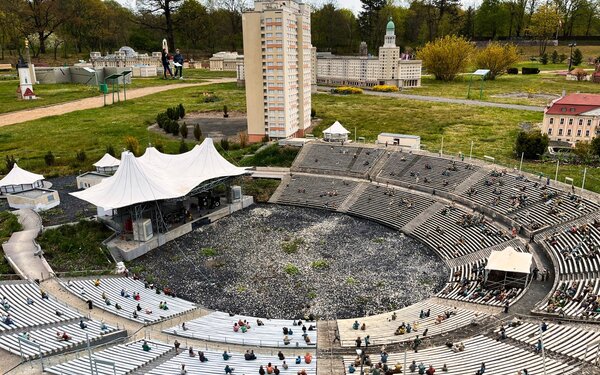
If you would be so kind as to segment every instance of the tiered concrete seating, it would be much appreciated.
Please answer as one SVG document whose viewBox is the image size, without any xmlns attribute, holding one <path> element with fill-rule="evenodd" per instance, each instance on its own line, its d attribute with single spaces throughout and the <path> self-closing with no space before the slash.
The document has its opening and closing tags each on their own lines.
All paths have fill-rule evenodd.
<svg viewBox="0 0 600 375">
<path fill-rule="evenodd" d="M 114 362 L 117 374 L 128 374 L 174 350 L 173 346 L 159 342 L 147 341 L 148 345 L 152 348 L 147 352 L 142 349 L 143 340 L 130 343 L 113 346 L 101 351 L 97 352 L 92 355 L 92 359 L 99 359 Z M 90 363 L 87 355 L 77 359 L 44 369 L 49 373 L 59 375 L 69 374 L 70 375 L 86 375 L 90 374 Z M 97 365 L 99 375 L 113 375 L 112 366 L 101 364 Z"/>
<path fill-rule="evenodd" d="M 561 274 L 596 273 L 600 271 L 600 216 L 587 217 L 561 226 L 552 228 L 535 236 L 536 241 L 544 246 L 558 261 L 559 271 Z"/>
<path fill-rule="evenodd" d="M 427 368 L 431 363 L 435 368 L 437 373 L 452 375 L 462 375 L 475 374 L 484 362 L 486 369 L 485 374 L 502 375 L 515 375 L 519 370 L 527 369 L 530 375 L 543 374 L 544 365 L 542 356 L 508 344 L 483 336 L 478 336 L 464 341 L 464 351 L 455 353 L 446 346 L 442 346 L 419 350 L 416 354 L 409 350 L 407 354 L 407 366 L 415 360 L 417 365 L 423 363 Z M 581 370 L 576 366 L 572 366 L 546 357 L 546 375 L 579 374 Z M 404 353 L 390 353 L 387 362 L 393 366 L 396 362 L 404 363 Z M 344 361 L 346 369 L 356 358 L 352 356 L 345 356 Z M 371 355 L 371 361 L 375 363 L 379 362 L 379 356 Z M 443 373 L 441 369 L 445 363 L 449 371 Z M 404 369 L 403 374 L 411 374 L 410 370 Z"/>
<path fill-rule="evenodd" d="M 313 356 L 310 364 L 306 364 L 303 357 L 301 364 L 296 365 L 294 357 L 287 357 L 285 360 L 289 367 L 286 371 L 282 367 L 283 361 L 280 361 L 276 355 L 268 355 L 256 354 L 257 360 L 245 361 L 243 353 L 228 353 L 232 356 L 229 360 L 225 361 L 222 356 L 223 352 L 204 351 L 204 355 L 209 360 L 205 362 L 200 362 L 197 355 L 191 358 L 185 349 L 182 353 L 151 370 L 145 375 L 179 375 L 181 370 L 181 365 L 184 364 L 188 375 L 221 375 L 225 373 L 224 369 L 227 364 L 234 369 L 234 374 L 257 374 L 261 365 L 266 369 L 268 363 L 275 365 L 281 370 L 281 374 L 291 375 L 296 374 L 300 370 L 304 369 L 308 375 L 316 375 L 316 358 Z"/>
<path fill-rule="evenodd" d="M 485 315 L 468 309 L 451 308 L 428 301 L 424 301 L 395 311 L 396 319 L 392 320 L 393 312 L 352 319 L 338 319 L 337 322 L 342 346 L 350 347 L 355 345 L 355 341 L 359 335 L 362 339 L 369 334 L 371 345 L 402 342 L 412 340 L 418 335 L 422 337 L 425 330 L 428 330 L 427 336 L 432 336 L 457 329 L 469 325 L 474 321 L 482 319 Z M 403 322 L 412 326 L 412 332 L 400 335 L 395 335 L 395 331 Z M 438 315 L 444 315 L 445 311 L 453 314 L 448 318 L 437 324 Z M 361 326 L 364 322 L 367 328 L 363 331 L 353 329 L 353 325 L 356 320 Z M 430 317 L 420 318 L 421 310 L 425 311 L 430 310 Z"/>
<path fill-rule="evenodd" d="M 435 201 L 421 195 L 413 194 L 391 187 L 370 184 L 347 211 L 351 214 L 376 221 L 394 228 L 400 229 L 405 225 L 430 206 Z"/>
<path fill-rule="evenodd" d="M 460 259 L 465 261 L 451 269 L 449 281 L 443 289 L 438 293 L 438 297 L 495 306 L 503 306 L 508 299 L 510 305 L 518 299 L 525 290 L 524 288 L 508 288 L 504 289 L 490 288 L 484 288 L 482 284 L 484 269 L 489 255 L 492 251 L 503 250 L 509 245 L 519 251 L 525 251 L 524 247 L 521 241 L 516 238 L 507 242 L 485 249 L 478 253 L 468 255 Z"/>
<path fill-rule="evenodd" d="M 382 149 L 363 147 L 356 145 L 347 145 L 343 146 L 331 144 L 310 143 L 303 146 L 301 153 L 291 170 L 298 171 L 309 171 L 339 174 L 341 175 L 366 176 L 379 158 L 383 153 Z"/>
<path fill-rule="evenodd" d="M 596 359 L 600 336 L 600 331 L 588 330 L 565 325 L 547 324 L 548 328 L 543 334 L 543 343 L 544 349 L 584 361 L 592 362 Z M 519 326 L 505 328 L 506 337 L 534 346 L 540 338 L 540 324 L 524 323 Z M 497 328 L 496 332 L 500 331 Z"/>
<path fill-rule="evenodd" d="M 11 319 L 14 324 L 7 325 L 0 319 L 0 331 L 7 331 L 15 329 L 40 327 L 47 324 L 65 322 L 80 318 L 82 315 L 57 301 L 52 296 L 46 299 L 42 298 L 40 289 L 37 284 L 22 281 L 14 282 L 9 281 L 0 283 L 0 300 L 4 297 L 8 301 L 9 307 L 8 311 L 4 311 L 2 315 L 10 314 Z M 27 297 L 33 299 L 33 304 L 27 304 Z"/>
<path fill-rule="evenodd" d="M 480 167 L 458 161 L 451 160 L 429 156 L 412 154 L 403 152 L 394 154 L 389 157 L 378 176 L 382 178 L 401 182 L 406 184 L 419 185 L 442 191 L 452 191 L 460 184 L 469 178 Z"/>
<path fill-rule="evenodd" d="M 294 174 L 277 203 L 303 206 L 324 209 L 336 210 L 354 189 L 358 184 L 353 181 L 347 181 L 342 179 L 302 175 Z"/>
<path fill-rule="evenodd" d="M 196 308 L 195 304 L 185 300 L 168 296 L 163 293 L 157 294 L 155 289 L 145 288 L 144 282 L 125 277 L 102 278 L 100 286 L 96 287 L 93 279 L 72 279 L 70 287 L 66 280 L 60 281 L 64 287 L 84 300 L 92 299 L 95 308 L 99 308 L 110 312 L 119 316 L 140 322 L 155 322 L 161 320 L 170 318 Z M 126 298 L 121 296 L 121 289 L 127 290 L 131 296 L 134 292 L 140 294 L 140 301 L 133 300 L 133 297 Z M 143 310 L 137 312 L 138 318 L 133 317 L 133 311 L 136 310 L 138 303 Z M 159 309 L 160 302 L 167 302 L 168 310 Z M 107 305 L 102 297 L 103 292 L 110 301 L 111 305 Z M 117 303 L 123 308 L 119 310 L 115 307 Z M 146 313 L 146 309 L 150 309 L 153 313 Z"/>
<path fill-rule="evenodd" d="M 577 318 L 587 318 L 596 320 L 600 319 L 600 305 L 598 302 L 598 296 L 600 293 L 600 279 L 596 278 L 592 279 L 583 279 L 567 280 L 561 281 L 551 297 L 544 304 L 540 306 L 540 309 L 546 312 L 563 314 L 566 316 Z"/>
<path fill-rule="evenodd" d="M 456 208 L 446 207 L 433 215 L 430 219 L 425 221 L 414 230 L 413 235 L 433 248 L 444 259 L 451 259 L 466 255 L 501 243 L 509 239 L 508 234 L 503 231 L 496 228 L 478 215 L 474 216 Z M 461 224 L 469 214 L 471 224 Z"/>
<path fill-rule="evenodd" d="M 258 326 L 256 317 L 237 315 L 232 316 L 223 312 L 214 312 L 210 314 L 190 321 L 185 322 L 185 330 L 178 326 L 163 330 L 166 333 L 197 339 L 235 344 L 272 347 L 285 347 L 283 340 L 283 328 L 286 327 L 293 330 L 293 335 L 287 335 L 291 341 L 288 347 L 314 347 L 317 341 L 316 322 L 303 322 L 307 329 L 306 333 L 310 339 L 311 345 L 307 345 L 303 337 L 302 325 L 298 326 L 294 326 L 294 321 L 290 320 L 268 319 L 261 319 L 264 324 L 263 326 Z M 242 331 L 234 332 L 233 327 L 239 320 L 248 322 L 251 327 L 246 333 L 242 333 Z M 314 326 L 314 330 L 309 330 L 310 325 Z"/>
<path fill-rule="evenodd" d="M 51 355 L 62 351 L 80 346 L 86 343 L 86 333 L 92 344 L 109 334 L 117 332 L 117 328 L 106 326 L 105 330 L 101 330 L 101 323 L 97 321 L 85 321 L 87 328 L 83 329 L 80 327 L 79 322 L 63 325 L 49 327 L 26 331 L 29 335 L 29 341 L 32 341 L 41 346 L 42 355 L 46 356 Z M 18 337 L 25 333 L 13 333 L 9 334 L 0 335 L 0 348 L 4 349 L 13 354 L 20 355 Z M 24 355 L 29 358 L 37 357 L 39 353 L 38 348 L 22 342 L 21 349 Z M 61 334 L 65 332 L 72 338 L 67 341 L 57 339 L 57 332 Z"/>
</svg>

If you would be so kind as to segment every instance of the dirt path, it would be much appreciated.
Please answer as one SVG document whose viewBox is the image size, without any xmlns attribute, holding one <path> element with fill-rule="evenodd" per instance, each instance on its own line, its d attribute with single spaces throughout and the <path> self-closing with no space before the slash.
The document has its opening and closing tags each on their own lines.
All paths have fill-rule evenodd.
<svg viewBox="0 0 600 375">
<path fill-rule="evenodd" d="M 102 107 L 104 103 L 103 95 L 55 105 L 44 107 L 7 113 L 0 115 L 0 127 L 29 121 L 51 116 L 59 115 L 76 111 Z M 175 84 L 163 86 L 157 86 L 128 90 L 127 95 L 127 99 L 133 99 L 165 91 L 175 89 L 214 84 L 235 82 L 234 78 L 222 78 L 218 79 L 210 79 L 200 83 L 191 83 Z M 109 94 L 107 96 L 107 103 L 112 100 Z"/>
</svg>

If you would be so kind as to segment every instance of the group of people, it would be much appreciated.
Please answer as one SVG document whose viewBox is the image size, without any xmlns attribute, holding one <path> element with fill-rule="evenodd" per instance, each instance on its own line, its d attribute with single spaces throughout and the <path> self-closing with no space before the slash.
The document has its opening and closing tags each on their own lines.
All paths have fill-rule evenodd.
<svg viewBox="0 0 600 375">
<path fill-rule="evenodd" d="M 161 61 L 163 68 L 163 78 L 167 80 L 167 72 L 172 79 L 176 79 L 179 73 L 179 79 L 183 78 L 182 74 L 184 59 L 179 49 L 176 49 L 175 54 L 173 56 L 168 53 L 166 49 L 163 48 L 161 55 Z M 171 67 L 171 60 L 176 69 L 174 75 Z"/>
</svg>

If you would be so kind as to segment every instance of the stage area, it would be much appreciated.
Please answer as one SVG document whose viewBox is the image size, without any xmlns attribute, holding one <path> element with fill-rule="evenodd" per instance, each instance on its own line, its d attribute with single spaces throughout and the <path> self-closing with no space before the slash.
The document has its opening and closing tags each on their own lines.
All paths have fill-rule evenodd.
<svg viewBox="0 0 600 375">
<path fill-rule="evenodd" d="M 197 303 L 209 309 L 272 318 L 295 318 L 311 313 L 323 318 L 346 318 L 390 311 L 422 300 L 437 292 L 447 279 L 449 271 L 443 262 L 426 246 L 391 229 L 369 221 L 326 211 L 274 205 L 258 205 L 246 210 L 240 211 L 171 242 L 132 262 L 130 269 L 151 278 L 156 283 L 169 285 L 179 296 Z"/>
</svg>

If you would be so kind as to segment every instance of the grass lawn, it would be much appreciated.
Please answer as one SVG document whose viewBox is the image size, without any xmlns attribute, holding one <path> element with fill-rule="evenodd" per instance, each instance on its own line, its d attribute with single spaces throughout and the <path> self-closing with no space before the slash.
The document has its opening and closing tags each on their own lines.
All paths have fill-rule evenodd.
<svg viewBox="0 0 600 375">
<path fill-rule="evenodd" d="M 70 83 L 68 84 L 40 84 L 34 86 L 34 90 L 39 99 L 30 101 L 16 99 L 16 92 L 19 82 L 18 80 L 4 80 L 0 82 L 0 113 L 3 113 L 40 107 L 101 95 L 97 86 Z M 126 86 L 129 89 L 156 86 L 201 82 L 207 79 L 214 78 L 236 78 L 236 72 L 212 72 L 205 69 L 189 69 L 184 71 L 185 76 L 183 80 L 164 80 L 158 77 L 154 78 L 134 78 L 131 85 Z"/>
<path fill-rule="evenodd" d="M 124 146 L 125 137 L 132 136 L 138 139 L 142 153 L 148 143 L 163 145 L 165 152 L 176 153 L 180 147 L 178 141 L 168 139 L 160 134 L 148 131 L 147 127 L 154 122 L 157 114 L 179 103 L 183 103 L 187 112 L 200 111 L 222 110 L 223 105 L 227 105 L 230 111 L 245 110 L 245 93 L 233 83 L 198 87 L 185 88 L 160 93 L 122 103 L 117 105 L 65 114 L 0 128 L 0 158 L 4 159 L 6 155 L 14 155 L 23 168 L 43 173 L 47 176 L 71 174 L 91 168 L 91 164 L 98 160 L 104 153 L 108 144 L 120 151 Z M 202 93 L 206 91 L 214 91 L 222 100 L 215 103 L 202 103 Z M 56 163 L 51 168 L 45 165 L 43 157 L 48 151 L 52 151 L 56 158 Z M 87 158 L 83 163 L 75 161 L 77 150 L 85 150 Z M 236 150 L 227 153 L 239 158 L 249 151 Z"/>
<path fill-rule="evenodd" d="M 280 184 L 280 180 L 266 179 L 254 179 L 247 177 L 242 178 L 242 186 L 244 194 L 253 196 L 255 201 L 261 203 L 266 203 L 270 198 Z"/>
<path fill-rule="evenodd" d="M 18 217 L 12 213 L 8 211 L 2 211 L 0 214 L 0 243 L 7 241 L 13 233 L 22 230 L 22 226 L 18 221 Z M 2 252 L 2 256 L 0 260 L 0 274 L 13 274 L 14 272 L 5 258 Z"/>
<path fill-rule="evenodd" d="M 112 259 L 108 250 L 103 247 L 101 243 L 113 233 L 103 224 L 95 221 L 81 221 L 74 225 L 64 225 L 58 228 L 46 230 L 37 240 L 45 252 L 44 256 L 55 272 L 63 272 L 87 270 L 105 270 L 113 267 Z"/>
<path fill-rule="evenodd" d="M 299 151 L 299 148 L 290 146 L 280 147 L 277 144 L 273 144 L 251 156 L 245 158 L 240 161 L 240 166 L 257 166 L 280 167 L 290 167 Z"/>
<path fill-rule="evenodd" d="M 558 98 L 564 89 L 567 93 L 579 92 L 600 93 L 600 84 L 589 82 L 567 81 L 565 77 L 552 74 L 520 75 L 503 75 L 493 80 L 484 82 L 483 100 L 493 102 L 544 106 L 550 102 L 552 98 L 501 96 L 503 95 L 520 93 L 529 94 L 548 94 Z M 443 82 L 435 80 L 432 76 L 422 76 L 422 87 L 404 90 L 404 93 L 466 99 L 469 85 L 469 77 L 462 75 L 452 82 Z M 479 99 L 479 92 L 480 82 L 474 79 L 471 90 L 471 99 Z"/>
</svg>

